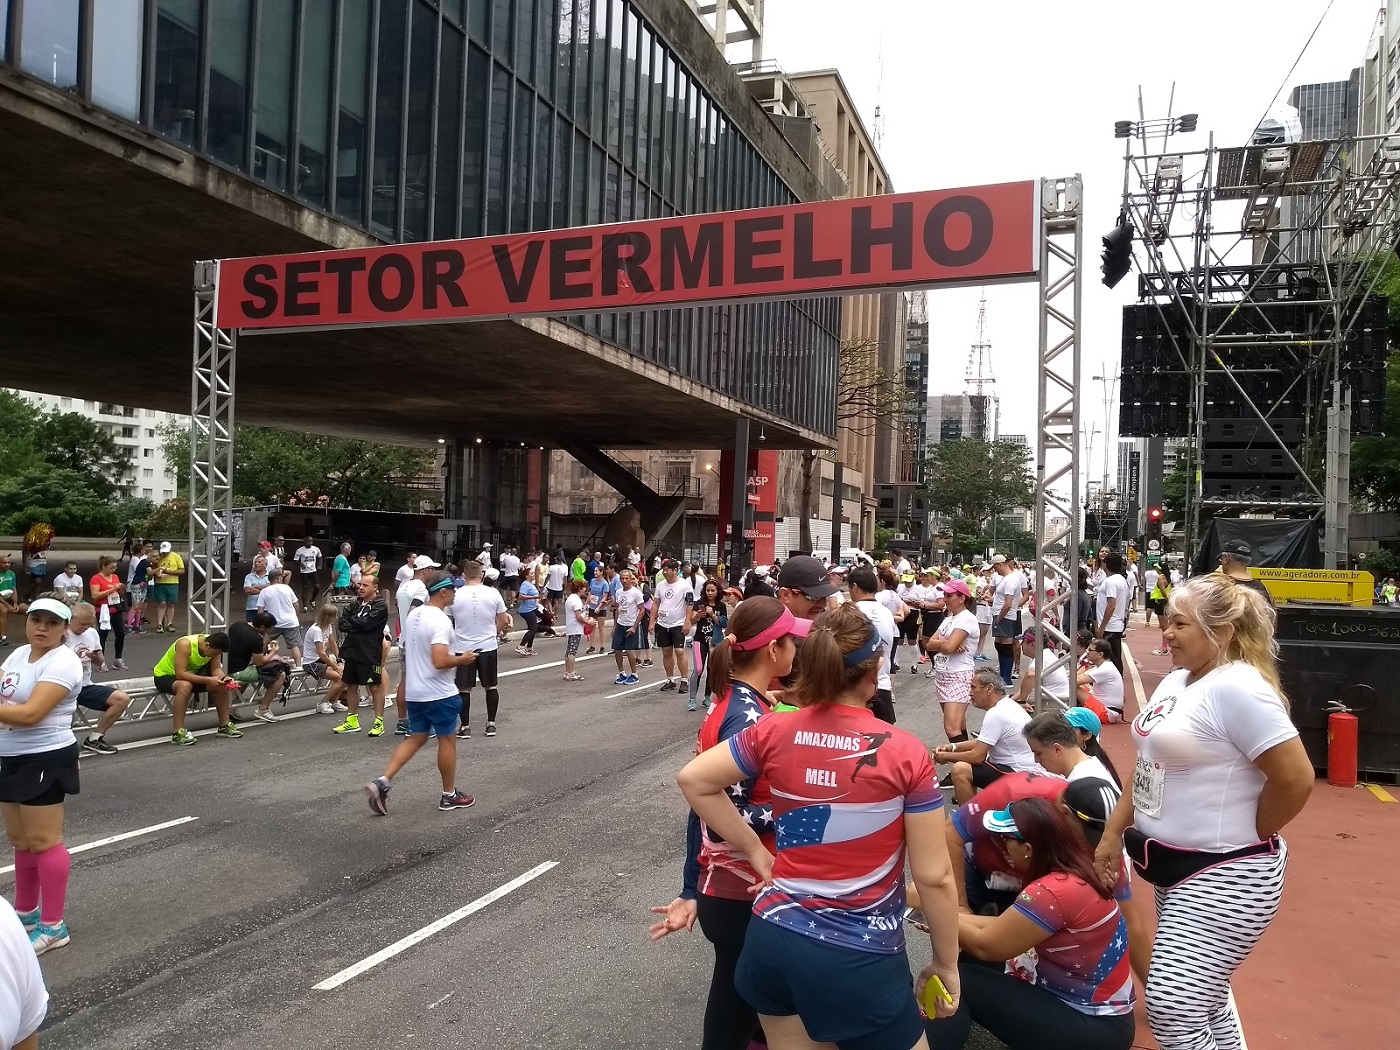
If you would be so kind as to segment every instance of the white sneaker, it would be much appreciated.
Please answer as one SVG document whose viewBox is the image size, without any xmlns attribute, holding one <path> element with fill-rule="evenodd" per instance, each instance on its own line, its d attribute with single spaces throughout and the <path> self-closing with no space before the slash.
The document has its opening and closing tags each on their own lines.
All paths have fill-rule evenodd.
<svg viewBox="0 0 1400 1050">
<path fill-rule="evenodd" d="M 333 711 L 336 713 L 343 713 L 349 711 L 348 707 L 339 701 L 338 701 L 333 704 Z"/>
<path fill-rule="evenodd" d="M 317 714 L 330 714 L 334 713 L 334 709 L 331 703 L 326 701 L 322 701 L 317 704 L 315 709 Z"/>
<path fill-rule="evenodd" d="M 272 723 L 279 721 L 279 717 L 270 710 L 255 709 L 253 713 L 254 717 L 264 722 Z"/>
</svg>

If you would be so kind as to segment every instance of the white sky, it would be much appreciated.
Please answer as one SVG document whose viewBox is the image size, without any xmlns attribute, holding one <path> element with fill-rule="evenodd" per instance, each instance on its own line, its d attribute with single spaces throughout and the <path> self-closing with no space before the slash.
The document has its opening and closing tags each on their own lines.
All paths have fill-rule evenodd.
<svg viewBox="0 0 1400 1050">
<path fill-rule="evenodd" d="M 1212 130 L 1218 145 L 1243 144 L 1266 110 L 1327 4 L 1325 0 L 1280 0 L 1264 5 L 1236 0 L 1176 0 L 1168 5 L 1131 0 L 1004 0 L 967 3 L 939 0 L 767 0 L 764 55 L 789 72 L 834 67 L 840 71 L 868 128 L 873 129 L 876 104 L 884 114 L 882 157 L 898 192 L 1083 174 L 1086 201 L 1082 419 L 1101 428 L 1084 475 L 1097 479 L 1103 471 L 1103 387 L 1088 377 L 1115 373 L 1120 354 L 1121 307 L 1135 300 L 1135 274 L 1110 291 L 1100 283 L 1100 238 L 1117 220 L 1123 181 L 1122 142 L 1113 138 L 1114 120 L 1136 118 L 1140 83 L 1147 118 L 1163 117 L 1175 81 L 1174 113 L 1200 113 L 1199 132 L 1174 138 L 1184 149 L 1203 149 Z M 1033 284 L 987 288 L 988 326 L 1004 433 L 1033 433 L 1035 412 L 1036 293 Z M 1382 0 L 1336 0 L 1278 99 L 1283 101 L 1294 84 L 1342 80 L 1361 62 Z M 961 393 L 981 294 L 975 287 L 929 291 L 932 393 Z M 1116 392 L 1108 426 L 1116 439 Z M 1116 448 L 1109 469 L 1116 474 Z"/>
</svg>

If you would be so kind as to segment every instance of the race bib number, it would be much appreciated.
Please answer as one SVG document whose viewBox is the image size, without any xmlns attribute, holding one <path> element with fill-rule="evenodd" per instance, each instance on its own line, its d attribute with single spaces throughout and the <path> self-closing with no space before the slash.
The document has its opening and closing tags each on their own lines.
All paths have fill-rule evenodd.
<svg viewBox="0 0 1400 1050">
<path fill-rule="evenodd" d="M 1139 757 L 1136 762 L 1133 780 L 1133 793 L 1134 807 L 1138 812 L 1154 817 L 1159 815 L 1162 805 L 1165 777 L 1165 768 L 1163 764 Z"/>
</svg>

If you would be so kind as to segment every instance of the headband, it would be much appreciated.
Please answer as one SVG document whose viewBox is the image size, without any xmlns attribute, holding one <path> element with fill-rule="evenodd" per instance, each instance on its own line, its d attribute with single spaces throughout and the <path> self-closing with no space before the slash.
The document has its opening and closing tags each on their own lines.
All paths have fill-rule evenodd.
<svg viewBox="0 0 1400 1050">
<path fill-rule="evenodd" d="M 47 612 L 66 622 L 70 620 L 72 612 L 69 606 L 63 602 L 52 598 L 40 598 L 29 604 L 28 615 L 33 615 L 39 612 Z"/>
<path fill-rule="evenodd" d="M 433 594 L 446 588 L 453 587 L 455 583 L 450 576 L 435 583 L 427 588 L 429 594 Z"/>
<path fill-rule="evenodd" d="M 741 641 L 731 634 L 727 636 L 731 648 L 737 651 L 751 651 L 759 649 L 793 632 L 797 620 L 787 608 L 783 607 L 779 618 L 769 627 L 754 637 Z"/>
<path fill-rule="evenodd" d="M 880 649 L 882 642 L 878 631 L 872 624 L 869 637 L 862 647 L 844 655 L 843 662 L 846 667 L 853 667 L 863 663 L 870 658 Z"/>
</svg>

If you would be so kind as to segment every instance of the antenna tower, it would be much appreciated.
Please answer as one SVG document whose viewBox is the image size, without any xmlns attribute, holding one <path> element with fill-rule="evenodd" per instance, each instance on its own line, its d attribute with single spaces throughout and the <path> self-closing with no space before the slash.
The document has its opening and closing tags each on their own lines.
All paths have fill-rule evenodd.
<svg viewBox="0 0 1400 1050">
<path fill-rule="evenodd" d="M 966 393 L 971 404 L 972 432 L 975 439 L 986 441 L 995 440 L 999 435 L 999 400 L 995 391 L 995 378 L 992 370 L 991 351 L 992 347 L 987 335 L 985 291 L 979 305 L 976 338 L 970 349 L 966 373 Z"/>
<path fill-rule="evenodd" d="M 873 125 L 872 131 L 877 151 L 883 148 L 884 122 L 884 116 L 882 102 L 883 74 L 884 70 L 883 49 L 883 36 L 881 32 L 877 42 L 877 56 L 878 68 L 876 106 L 874 110 Z"/>
</svg>

